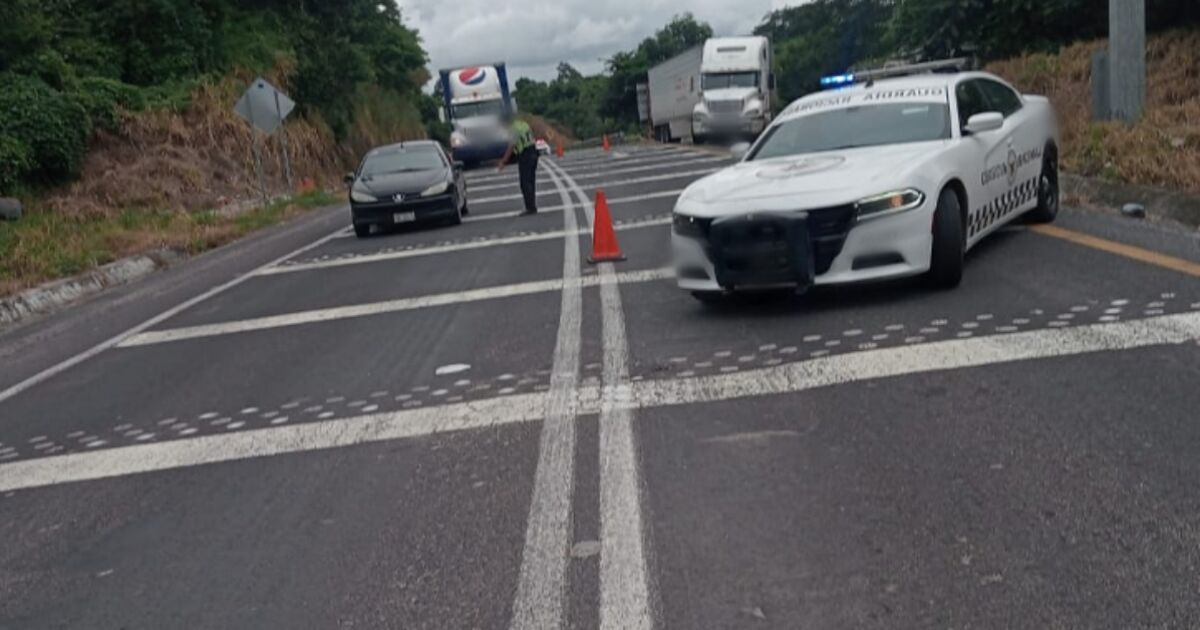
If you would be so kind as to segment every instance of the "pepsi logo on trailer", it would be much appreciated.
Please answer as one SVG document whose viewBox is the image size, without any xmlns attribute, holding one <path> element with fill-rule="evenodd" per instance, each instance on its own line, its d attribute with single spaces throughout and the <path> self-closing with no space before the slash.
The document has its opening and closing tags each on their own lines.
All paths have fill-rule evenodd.
<svg viewBox="0 0 1200 630">
<path fill-rule="evenodd" d="M 478 85 L 486 79 L 486 72 L 484 69 L 477 67 L 470 67 L 460 71 L 459 76 L 459 81 L 465 85 Z"/>
</svg>

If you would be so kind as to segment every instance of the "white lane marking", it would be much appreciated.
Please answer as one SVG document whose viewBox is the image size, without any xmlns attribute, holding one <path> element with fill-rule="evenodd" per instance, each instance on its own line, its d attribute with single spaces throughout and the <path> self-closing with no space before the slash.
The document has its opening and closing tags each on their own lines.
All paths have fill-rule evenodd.
<svg viewBox="0 0 1200 630">
<path fill-rule="evenodd" d="M 715 168 L 707 168 L 649 176 L 632 178 L 608 182 L 591 183 L 580 186 L 581 189 L 589 190 L 599 188 L 604 188 L 608 189 L 638 184 L 701 176 L 713 173 L 721 169 Z M 485 204 L 522 199 L 520 194 L 511 194 L 490 197 L 486 197 L 468 200 L 472 208 Z M 539 195 L 547 194 L 539 191 Z"/>
<path fill-rule="evenodd" d="M 633 427 L 634 413 L 627 403 L 631 385 L 629 375 L 629 354 L 621 296 L 612 262 L 599 264 L 599 277 L 606 280 L 600 288 L 603 358 L 601 408 L 599 420 L 601 553 L 600 562 L 600 630 L 649 630 L 654 626 L 649 591 L 641 503 L 641 485 L 636 437 Z M 589 226 L 593 224 L 594 209 L 578 184 L 568 174 L 560 173 L 583 206 Z"/>
<path fill-rule="evenodd" d="M 435 369 L 435 375 L 446 375 L 460 373 L 469 370 L 471 366 L 469 364 L 461 363 L 457 363 L 455 364 L 450 364 L 441 366 Z"/>
<path fill-rule="evenodd" d="M 273 266 L 319 246 L 337 237 L 348 228 L 341 227 L 335 232 L 318 239 L 220 285 L 216 286 L 157 315 L 85 351 L 41 371 L 7 388 L 0 392 L 1 403 L 32 387 L 111 348 L 119 345 L 143 331 L 176 315 L 181 312 L 234 287 L 253 277 L 259 270 Z"/>
<path fill-rule="evenodd" d="M 1187 313 L 1111 324 L 1097 324 L 1067 328 L 1038 330 L 992 336 L 950 340 L 850 353 L 775 367 L 744 371 L 736 374 L 698 377 L 693 379 L 644 381 L 635 387 L 632 405 L 638 408 L 710 402 L 740 398 L 797 392 L 815 388 L 899 376 L 1101 352 L 1126 350 L 1144 347 L 1181 344 L 1200 339 L 1200 314 Z"/>
<path fill-rule="evenodd" d="M 438 255 L 470 250 L 558 239 L 567 236 L 578 236 L 591 233 L 577 228 L 569 232 L 563 230 L 450 244 L 416 248 L 408 250 L 359 255 L 351 257 L 283 265 L 259 270 L 258 275 L 263 276 L 330 268 L 433 255 Z M 671 219 L 667 217 L 631 222 L 615 226 L 615 230 L 627 230 L 671 224 Z"/>
<path fill-rule="evenodd" d="M 540 439 L 538 459 L 517 588 L 510 627 L 516 630 L 531 628 L 558 628 L 564 625 L 564 603 L 567 562 L 570 547 L 575 466 L 576 430 L 575 403 L 579 378 L 582 310 L 582 292 L 577 282 L 580 275 L 580 250 L 576 215 L 572 209 L 563 213 L 564 255 L 560 318 Z M 565 207 L 570 205 L 569 195 L 553 169 L 547 169 Z"/>
<path fill-rule="evenodd" d="M 608 199 L 609 206 L 663 198 L 674 198 L 683 193 L 682 189 L 672 190 Z M 464 218 L 464 222 L 474 222 L 516 217 L 520 215 L 521 210 L 475 215 Z M 544 214 L 563 211 L 563 205 L 539 208 L 539 214 Z"/>
<path fill-rule="evenodd" d="M 819 388 L 908 375 L 1078 355 L 1200 342 L 1200 311 L 1181 314 L 1072 327 L 862 351 L 732 374 L 668 380 L 646 380 L 629 384 L 627 403 L 632 409 L 713 402 L 768 395 L 788 394 Z M 546 394 L 536 393 L 488 398 L 462 403 L 225 434 L 48 457 L 0 465 L 0 492 L 251 458 L 317 450 L 459 430 L 492 427 L 540 419 L 546 408 Z M 601 393 L 596 387 L 582 387 L 574 410 L 579 416 L 601 412 Z M 196 428 L 180 430 L 179 435 L 195 434 Z"/>
<path fill-rule="evenodd" d="M 642 157 L 633 157 L 622 160 L 604 159 L 585 162 L 569 166 L 555 160 L 553 162 L 569 172 L 602 170 L 614 168 L 621 168 L 638 164 L 677 161 L 694 157 L 708 156 L 708 154 L 681 151 L 672 153 L 659 153 Z M 478 184 L 486 185 L 501 181 L 517 184 L 517 177 L 515 172 L 476 177 L 467 177 L 468 192 L 479 189 Z M 546 158 L 542 158 L 540 170 L 547 171 L 552 160 Z"/>
<path fill-rule="evenodd" d="M 47 457 L 0 465 L 0 492 L 164 470 L 275 455 L 350 446 L 374 442 L 537 420 L 544 412 L 546 395 L 541 393 L 501 397 L 441 406 L 363 415 L 355 417 L 203 436 L 188 439 L 127 446 L 83 453 Z"/>
<path fill-rule="evenodd" d="M 573 177 L 577 179 L 589 179 L 593 178 L 644 172 L 679 167 L 728 161 L 726 158 L 712 157 L 697 157 L 677 161 L 612 169 L 604 169 Z M 518 181 L 471 187 L 470 192 L 475 193 L 483 191 L 517 187 Z"/>
<path fill-rule="evenodd" d="M 125 348 L 214 336 L 354 318 L 486 300 L 535 294 L 562 290 L 564 283 L 560 277 L 552 280 L 535 281 L 470 290 L 347 306 L 305 311 L 226 322 L 143 332 L 122 341 L 118 347 Z M 627 283 L 647 282 L 673 278 L 674 270 L 668 267 L 617 274 L 611 281 Z M 596 286 L 608 281 L 597 276 L 585 276 L 571 281 L 572 285 L 582 288 Z"/>
</svg>

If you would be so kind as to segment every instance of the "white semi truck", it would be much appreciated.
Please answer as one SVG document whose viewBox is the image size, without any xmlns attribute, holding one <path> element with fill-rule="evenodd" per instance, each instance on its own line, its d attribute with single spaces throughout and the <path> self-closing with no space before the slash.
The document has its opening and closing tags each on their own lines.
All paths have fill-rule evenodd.
<svg viewBox="0 0 1200 630">
<path fill-rule="evenodd" d="M 710 38 L 701 46 L 694 47 L 648 70 L 649 117 L 656 140 L 668 142 L 689 138 L 698 143 L 717 138 L 754 138 L 770 122 L 774 81 L 772 70 L 772 55 L 768 38 L 755 37 Z"/>
<path fill-rule="evenodd" d="M 443 119 L 452 125 L 451 150 L 455 160 L 471 165 L 501 158 L 506 150 L 510 140 L 509 133 L 503 122 L 503 115 L 517 111 L 509 90 L 505 63 L 497 63 L 492 65 L 474 66 L 440 71 L 444 110 Z"/>
<path fill-rule="evenodd" d="M 711 138 L 725 138 L 732 137 L 754 139 L 771 121 L 774 88 L 773 61 L 769 40 L 765 37 L 754 37 L 714 38 L 705 41 L 700 71 L 702 98 L 693 108 L 692 131 L 694 141 L 699 143 Z"/>
</svg>

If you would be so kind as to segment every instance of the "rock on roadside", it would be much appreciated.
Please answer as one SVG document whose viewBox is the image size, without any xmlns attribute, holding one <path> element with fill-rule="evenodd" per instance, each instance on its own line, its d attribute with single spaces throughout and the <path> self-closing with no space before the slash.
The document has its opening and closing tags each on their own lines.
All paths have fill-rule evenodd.
<svg viewBox="0 0 1200 630">
<path fill-rule="evenodd" d="M 4 198 L 0 197 L 0 220 L 9 220 L 14 221 L 21 218 L 23 209 L 21 202 L 13 198 Z"/>
</svg>

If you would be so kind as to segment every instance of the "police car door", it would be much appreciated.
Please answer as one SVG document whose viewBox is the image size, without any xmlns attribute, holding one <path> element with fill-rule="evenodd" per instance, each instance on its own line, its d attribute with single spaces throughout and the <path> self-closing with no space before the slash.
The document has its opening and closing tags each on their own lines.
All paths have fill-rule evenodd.
<svg viewBox="0 0 1200 630">
<path fill-rule="evenodd" d="M 1005 116 L 1004 130 L 1007 134 L 1005 161 L 1005 175 L 999 181 L 1005 184 L 1004 189 L 999 192 L 999 206 L 1003 217 L 1010 217 L 1016 213 L 1029 209 L 1036 204 L 1038 181 L 1041 169 L 1042 139 L 1038 136 L 1032 108 L 1026 108 L 1021 97 L 1011 87 L 992 79 L 979 79 L 978 83 L 991 111 L 998 111 Z"/>
<path fill-rule="evenodd" d="M 968 186 L 975 189 L 970 191 L 967 230 L 968 242 L 972 241 L 1001 219 L 1001 199 L 1007 188 L 1007 154 L 1013 141 L 1012 128 L 1007 122 L 998 129 L 970 134 L 964 131 L 968 121 L 973 115 L 993 111 L 980 85 L 982 79 L 969 79 L 957 84 L 955 91 L 962 142 L 969 147 L 968 155 L 971 162 L 963 165 L 966 177 L 973 173 L 979 173 Z"/>
</svg>

